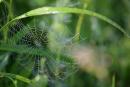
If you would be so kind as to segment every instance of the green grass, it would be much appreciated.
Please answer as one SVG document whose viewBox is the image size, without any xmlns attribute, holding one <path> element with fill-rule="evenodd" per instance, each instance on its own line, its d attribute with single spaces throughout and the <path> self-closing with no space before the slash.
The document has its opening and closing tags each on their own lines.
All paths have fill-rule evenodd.
<svg viewBox="0 0 130 87">
<path fill-rule="evenodd" d="M 0 84 L 2 87 L 6 86 L 9 87 L 10 82 L 4 79 L 6 77 L 12 82 L 14 87 L 23 87 L 23 86 L 27 87 L 31 85 L 39 87 L 43 87 L 43 85 L 46 87 L 46 84 L 50 87 L 50 85 L 54 85 L 57 87 L 61 87 L 65 85 L 71 85 L 68 87 L 77 87 L 81 84 L 81 87 L 86 87 L 86 82 L 88 87 L 116 87 L 116 83 L 120 82 L 119 87 L 123 87 L 129 86 L 127 80 L 128 82 L 127 73 L 127 68 L 130 65 L 125 61 L 129 61 L 129 41 L 130 35 L 129 35 L 126 22 L 128 22 L 129 17 L 127 12 L 123 12 L 123 7 L 122 9 L 114 10 L 116 7 L 112 9 L 113 3 L 117 2 L 119 1 L 111 1 L 111 3 L 107 1 L 99 0 L 99 2 L 95 1 L 87 0 L 85 1 L 79 0 L 82 4 L 79 6 L 68 7 L 67 5 L 62 7 L 61 0 L 52 1 L 54 2 L 44 0 L 45 4 L 50 3 L 55 3 L 57 6 L 35 6 L 37 1 L 34 0 L 35 4 L 31 9 L 34 10 L 24 11 L 24 13 L 19 16 L 15 16 L 19 9 L 16 8 L 18 5 L 14 3 L 20 3 L 13 0 L 6 1 L 0 0 L 0 7 L 2 3 L 7 4 L 8 14 L 3 16 L 7 16 L 7 19 L 1 21 L 5 21 L 4 23 L 0 22 L 0 60 L 0 64 L 4 64 L 2 63 L 5 62 L 4 68 L 0 69 Z M 111 64 L 110 62 L 108 69 L 109 76 L 106 80 L 102 81 L 92 74 L 81 69 L 77 72 L 75 74 L 73 69 L 78 68 L 74 60 L 74 56 L 70 55 L 68 49 L 74 50 L 70 48 L 65 47 L 66 45 L 61 45 L 62 41 L 67 41 L 65 40 L 69 38 L 74 38 L 74 42 L 68 41 L 67 46 L 77 47 L 75 44 L 81 45 L 85 47 L 89 46 L 96 50 L 95 47 L 99 50 L 105 51 L 101 55 L 106 57 L 105 52 L 106 52 L 109 58 L 108 62 L 113 60 L 117 63 Z M 36 18 L 40 18 L 37 23 L 35 20 L 35 30 L 38 31 L 41 20 L 43 22 L 48 21 L 49 27 L 46 31 L 48 43 L 42 41 L 44 37 L 40 36 L 45 32 L 39 30 L 40 33 L 36 32 L 30 32 L 34 30 L 34 29 L 24 25 L 20 30 L 16 29 L 16 31 L 13 36 L 9 37 L 9 32 L 11 31 L 11 27 L 15 29 L 14 23 L 16 26 L 18 21 L 21 20 L 27 24 L 33 25 L 31 20 Z M 29 69 L 33 66 L 33 58 L 36 56 L 40 56 L 40 59 L 46 60 L 40 65 L 43 65 L 42 69 L 46 72 L 35 76 L 32 75 L 32 71 L 27 72 L 24 68 L 26 67 Z M 30 39 L 32 47 L 29 47 L 30 44 L 26 43 L 20 43 L 21 39 L 28 36 L 25 35 L 34 35 L 32 39 L 34 40 Z M 83 45 L 79 43 L 74 43 L 80 41 L 81 34 L 83 37 L 87 37 L 87 40 L 84 41 Z M 65 22 L 64 19 L 68 15 L 73 16 L 69 18 L 72 22 Z M 4 60 L 5 57 L 1 55 L 7 55 L 8 52 L 9 59 L 5 61 Z M 44 47 L 37 47 L 37 45 L 43 45 L 46 44 L 48 45 Z M 94 26 L 96 30 L 92 30 L 93 27 L 91 23 L 95 23 Z M 70 0 L 68 0 L 65 4 L 72 3 Z M 96 20 L 99 19 L 98 21 L 92 20 L 91 19 L 93 16 Z M 19 66 L 24 67 L 19 72 Z M 49 48 L 50 43 L 55 47 Z M 25 4 L 29 2 L 26 1 L 20 1 Z M 64 80 L 65 75 L 70 76 Z M 59 26 L 60 27 L 54 27 L 55 23 Z M 48 35 L 53 33 L 55 37 Z M 39 43 L 35 43 L 34 38 Z M 29 58 L 32 62 L 30 63 L 28 62 Z M 41 68 L 38 64 L 36 68 Z M 60 43 L 59 38 L 63 39 Z M 24 8 L 22 5 L 22 9 L 26 8 L 26 4 Z M 29 4 L 33 6 L 32 2 L 28 1 L 32 4 Z M 61 3 L 61 7 L 57 5 Z M 124 8 L 130 9 L 128 6 Z M 20 63 L 23 59 L 24 63 Z M 127 37 L 123 37 L 122 35 L 123 34 Z M 124 0 L 124 2 L 129 2 L 126 0 Z M 99 7 L 101 9 L 96 11 Z M 70 32 L 68 34 L 67 28 Z M 61 35 L 59 34 L 64 34 L 65 30 L 65 35 Z M 65 52 L 67 48 L 68 53 Z M 50 30 L 53 29 L 54 33 Z M 60 28 L 64 28 L 63 31 Z M 82 50 L 78 50 L 79 53 Z M 118 75 L 120 77 L 114 77 Z M 53 84 L 51 80 L 55 82 Z M 0 9 L 5 9 L 4 7 Z M 86 21 L 85 17 L 87 19 L 87 23 Z M 60 29 L 55 29 L 53 28 L 58 28 Z M 59 46 L 57 48 L 57 43 Z M 59 47 L 59 50 L 55 49 L 58 48 Z M 28 67 L 26 64 L 30 65 Z M 121 3 L 119 4 L 124 6 Z M 55 40 L 55 43 L 52 41 Z M 56 37 L 59 35 L 60 37 Z M 26 66 L 22 66 L 25 64 Z M 116 74 L 112 74 L 116 72 Z M 45 81 L 45 84 L 41 84 L 44 83 Z M 44 27 L 41 28 L 44 29 Z M 120 78 L 119 79 L 114 78 Z"/>
</svg>

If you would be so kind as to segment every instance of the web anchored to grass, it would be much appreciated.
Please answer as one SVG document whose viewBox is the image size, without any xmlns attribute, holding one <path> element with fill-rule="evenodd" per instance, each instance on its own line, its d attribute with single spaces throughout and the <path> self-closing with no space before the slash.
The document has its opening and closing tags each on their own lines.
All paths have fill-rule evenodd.
<svg viewBox="0 0 130 87">
<path fill-rule="evenodd" d="M 123 33 L 129 38 L 130 38 L 130 37 L 126 31 L 119 25 L 113 21 L 106 17 L 92 11 L 80 9 L 78 8 L 59 7 L 43 7 L 33 10 L 32 10 L 24 14 L 13 19 L 5 24 L 0 30 L 1 33 L 7 32 L 9 34 L 3 34 L 3 37 L 6 38 L 3 42 L 0 43 L 0 50 L 3 51 L 7 51 L 16 53 L 15 57 L 16 56 L 19 64 L 23 67 L 28 68 L 26 69 L 33 67 L 33 73 L 32 77 L 37 75 L 41 75 L 43 74 L 47 76 L 50 81 L 55 80 L 63 80 L 74 72 L 77 71 L 77 65 L 70 56 L 67 55 L 62 52 L 60 52 L 61 50 L 58 50 L 58 52 L 54 51 L 51 50 L 53 49 L 49 49 L 48 46 L 49 41 L 48 40 L 48 35 L 49 31 L 48 29 L 42 30 L 35 26 L 32 27 L 26 26 L 19 22 L 18 21 L 24 18 L 35 16 L 45 15 L 54 14 L 67 13 L 84 14 L 96 17 L 112 25 Z M 5 74 L 1 73 L 1 76 L 4 77 L 9 76 L 10 78 L 18 77 L 15 75 Z M 69 38 L 70 41 L 65 41 L 65 44 L 62 44 L 63 49 L 62 50 L 65 49 L 66 43 L 69 44 L 67 43 L 71 42 L 73 37 Z M 26 79 L 27 83 L 28 83 L 31 81 Z M 31 71 L 32 73 L 32 70 L 28 71 L 30 72 Z M 20 80 L 24 82 L 23 80 L 19 79 Z M 21 77 L 17 76 L 20 78 L 23 78 Z M 36 25 L 36 23 L 33 24 Z M 31 62 L 34 61 L 34 63 Z M 25 67 L 28 66 L 30 67 Z"/>
<path fill-rule="evenodd" d="M 27 25 L 25 25 L 20 21 L 18 21 L 9 26 L 8 28 L 9 31 L 8 36 L 9 36 L 6 42 L 1 43 L 1 45 L 0 49 L 3 50 L 17 53 L 18 54 L 13 57 L 16 57 L 16 62 L 17 60 L 18 66 L 19 66 L 25 70 L 25 72 L 32 73 L 32 76 L 33 78 L 38 75 L 47 75 L 49 81 L 51 82 L 56 80 L 63 80 L 65 79 L 73 73 L 74 73 L 78 70 L 77 66 L 69 56 L 68 57 L 63 54 L 59 54 L 59 55 L 61 58 L 58 62 L 57 60 L 57 56 L 56 52 L 52 52 L 49 50 L 47 44 L 48 46 L 48 32 L 50 31 L 46 31 L 49 29 L 43 29 L 46 28 L 50 28 L 46 26 L 47 27 L 42 28 L 42 29 L 36 26 L 36 22 L 31 23 Z M 67 39 L 67 43 L 65 42 L 66 44 L 71 42 L 74 37 L 73 37 L 69 39 L 69 42 Z M 66 46 L 67 45 L 64 45 L 64 49 Z M 32 24 L 33 26 L 30 25 Z M 45 25 L 47 25 L 46 23 Z"/>
</svg>

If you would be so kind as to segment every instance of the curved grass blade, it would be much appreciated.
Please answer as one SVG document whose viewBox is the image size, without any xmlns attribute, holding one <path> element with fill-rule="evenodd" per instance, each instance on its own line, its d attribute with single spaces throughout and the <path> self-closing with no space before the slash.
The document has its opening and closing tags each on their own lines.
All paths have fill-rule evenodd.
<svg viewBox="0 0 130 87">
<path fill-rule="evenodd" d="M 13 78 L 21 81 L 29 84 L 32 82 L 31 80 L 22 76 L 14 74 L 8 73 L 4 73 L 0 72 L 0 77 L 2 77 Z"/>
<path fill-rule="evenodd" d="M 86 14 L 87 15 L 96 17 L 112 25 L 123 33 L 125 34 L 123 35 L 126 35 L 129 39 L 130 37 L 126 31 L 118 24 L 105 16 L 102 15 L 92 11 L 86 10 L 75 8 L 61 7 L 42 7 L 40 8 L 35 9 L 23 14 L 24 15 L 21 15 L 17 17 L 10 21 L 1 28 L 0 31 L 5 31 L 6 27 L 12 23 L 13 22 L 17 20 L 22 19 L 28 17 L 41 15 L 50 14 L 66 13 L 70 13 L 81 14 Z"/>
</svg>

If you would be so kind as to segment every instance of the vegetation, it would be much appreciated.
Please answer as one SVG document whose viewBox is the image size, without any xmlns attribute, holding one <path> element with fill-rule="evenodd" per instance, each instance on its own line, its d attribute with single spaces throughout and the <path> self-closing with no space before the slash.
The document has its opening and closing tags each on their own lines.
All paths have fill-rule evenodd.
<svg viewBox="0 0 130 87">
<path fill-rule="evenodd" d="M 0 0 L 0 87 L 129 87 L 130 75 L 129 76 L 130 68 L 130 61 L 129 56 L 130 46 L 129 48 L 130 40 L 130 36 L 129 32 L 130 26 L 129 24 L 130 20 L 130 9 L 129 0 Z"/>
</svg>

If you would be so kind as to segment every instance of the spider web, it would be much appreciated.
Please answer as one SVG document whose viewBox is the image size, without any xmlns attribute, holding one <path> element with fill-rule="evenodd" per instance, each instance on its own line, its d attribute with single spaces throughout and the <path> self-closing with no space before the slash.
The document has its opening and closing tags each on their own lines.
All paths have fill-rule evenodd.
<svg viewBox="0 0 130 87">
<path fill-rule="evenodd" d="M 57 61 L 57 60 L 54 55 L 52 55 L 48 53 L 49 54 L 48 56 L 44 56 L 34 55 L 33 58 L 34 62 L 33 67 L 33 74 L 36 75 L 40 74 L 40 75 L 42 74 L 46 74 L 50 80 L 53 79 L 64 79 L 69 76 L 72 72 L 77 70 L 77 67 L 75 63 L 73 63 L 69 62 L 64 59 L 64 60 Z M 40 49 L 42 48 L 43 50 L 47 48 L 48 43 L 47 38 L 47 33 L 46 31 L 42 31 L 35 27 L 33 27 L 26 35 L 22 37 L 20 41 L 19 40 L 18 44 L 23 45 L 23 44 L 29 46 L 27 47 L 36 48 L 40 48 Z M 43 65 L 41 62 L 43 59 L 45 62 Z M 70 43 L 69 41 L 68 43 Z"/>
<path fill-rule="evenodd" d="M 25 72 L 32 73 L 32 76 L 30 77 L 34 77 L 38 75 L 47 75 L 50 82 L 52 82 L 56 80 L 64 80 L 66 79 L 78 70 L 77 64 L 74 62 L 69 62 L 67 58 L 61 59 L 57 61 L 57 60 L 53 54 L 47 53 L 50 55 L 46 56 L 35 55 L 25 54 L 18 54 L 14 57 L 18 57 L 16 59 L 18 66 L 22 66 L 20 67 L 24 70 L 24 74 Z M 24 45 L 30 48 L 32 48 L 32 50 L 36 48 L 39 49 L 43 49 L 44 52 L 44 49 L 48 49 L 48 37 L 49 24 L 48 24 L 44 21 L 44 23 L 45 25 L 41 28 L 38 27 L 36 21 L 32 22 L 34 23 L 23 24 L 22 20 L 20 20 L 16 22 L 9 26 L 8 39 L 8 43 L 11 45 L 16 45 L 17 48 L 17 45 Z M 6 24 L 7 12 L 7 8 L 5 5 L 1 8 L 3 8 L 3 10 L 1 10 L 2 14 L 2 20 L 0 20 L 0 24 L 2 24 L 1 27 L 5 22 Z M 76 36 L 68 38 L 69 39 L 66 43 L 63 48 L 66 49 L 67 49 L 68 44 L 70 45 L 74 45 L 73 40 Z M 71 58 L 70 61 L 72 60 Z M 44 29 L 45 28 L 47 29 Z"/>
<path fill-rule="evenodd" d="M 50 82 L 55 81 L 57 79 L 61 80 L 65 80 L 68 77 L 74 73 L 78 70 L 77 64 L 73 62 L 72 63 L 70 58 L 70 62 L 66 60 L 69 60 L 65 58 L 65 59 L 57 61 L 54 55 L 49 53 L 47 54 L 51 54 L 47 56 L 33 55 L 23 54 L 19 54 L 19 56 L 16 60 L 18 61 L 20 66 L 27 71 L 31 73 L 32 73 L 32 77 L 35 77 L 37 75 L 47 75 Z M 15 45 L 26 45 L 26 46 L 31 48 L 34 49 L 36 48 L 43 49 L 44 52 L 44 49 L 47 49 L 48 41 L 48 35 L 46 29 L 44 30 L 39 29 L 38 27 L 34 26 L 27 25 L 27 27 L 20 21 L 18 21 L 18 22 L 11 26 L 10 25 L 9 36 L 9 41 L 11 41 L 11 43 L 14 42 L 17 44 Z M 16 34 L 22 31 L 24 31 L 25 27 L 30 30 L 29 31 L 21 37 L 22 38 L 17 41 L 11 39 L 14 38 Z M 70 45 L 73 44 L 72 39 L 75 37 L 72 37 L 71 36 L 70 41 L 66 42 L 70 44 Z M 66 44 L 64 47 L 65 47 L 68 45 Z M 44 61 L 44 63 L 40 63 L 43 61 Z M 32 24 L 35 25 L 37 24 Z"/>
</svg>

